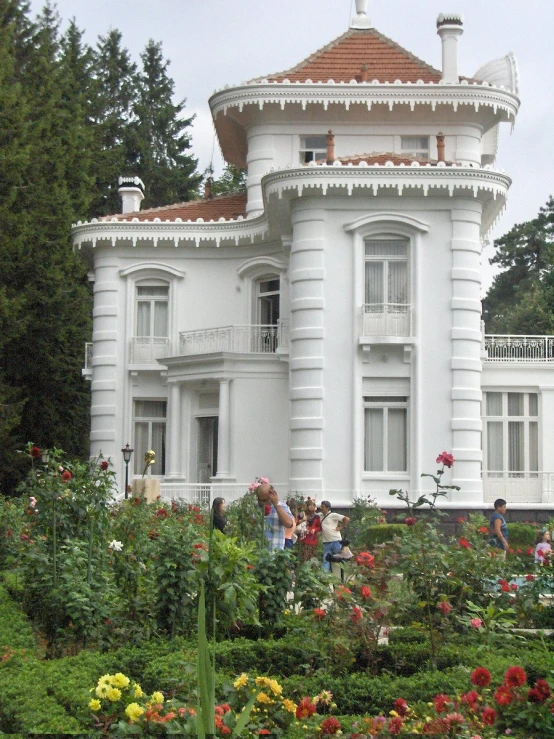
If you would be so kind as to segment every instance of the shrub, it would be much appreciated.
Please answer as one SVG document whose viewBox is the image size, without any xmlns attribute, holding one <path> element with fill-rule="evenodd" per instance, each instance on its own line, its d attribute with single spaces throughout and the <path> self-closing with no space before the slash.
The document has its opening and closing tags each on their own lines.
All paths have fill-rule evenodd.
<svg viewBox="0 0 554 739">
<path fill-rule="evenodd" d="M 525 550 L 530 547 L 534 547 L 536 543 L 538 528 L 530 524 L 514 522 L 508 524 L 509 546 L 514 549 L 518 548 Z"/>
<path fill-rule="evenodd" d="M 405 524 L 392 523 L 394 524 L 384 524 L 368 526 L 365 530 L 361 532 L 361 538 L 365 547 L 372 549 L 379 544 L 390 542 L 396 537 L 401 537 L 405 534 L 406 530 Z"/>
</svg>

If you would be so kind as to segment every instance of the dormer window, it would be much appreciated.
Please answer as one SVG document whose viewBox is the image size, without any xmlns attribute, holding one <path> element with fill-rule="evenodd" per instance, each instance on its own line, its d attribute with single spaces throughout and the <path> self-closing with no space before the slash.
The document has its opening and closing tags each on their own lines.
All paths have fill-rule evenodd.
<svg viewBox="0 0 554 739">
<path fill-rule="evenodd" d="M 420 158 L 429 158 L 429 136 L 401 136 L 401 153 Z"/>
<path fill-rule="evenodd" d="M 327 156 L 327 141 L 325 135 L 313 135 L 309 136 L 301 137 L 300 154 L 300 162 L 306 164 L 312 161 L 322 160 L 326 160 Z"/>
</svg>

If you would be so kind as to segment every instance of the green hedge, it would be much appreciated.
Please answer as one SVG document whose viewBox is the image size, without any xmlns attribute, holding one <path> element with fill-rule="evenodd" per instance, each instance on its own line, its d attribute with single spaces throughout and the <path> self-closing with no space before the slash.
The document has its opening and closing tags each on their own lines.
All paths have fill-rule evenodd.
<svg viewBox="0 0 554 739">
<path fill-rule="evenodd" d="M 520 548 L 524 550 L 532 546 L 536 545 L 538 531 L 538 527 L 529 524 L 513 522 L 508 524 L 508 530 L 509 544 L 511 548 Z"/>
<path fill-rule="evenodd" d="M 390 524 L 383 524 L 368 526 L 361 534 L 361 536 L 364 546 L 370 549 L 377 545 L 392 541 L 396 537 L 402 537 L 406 529 L 405 524 L 392 523 Z"/>
</svg>

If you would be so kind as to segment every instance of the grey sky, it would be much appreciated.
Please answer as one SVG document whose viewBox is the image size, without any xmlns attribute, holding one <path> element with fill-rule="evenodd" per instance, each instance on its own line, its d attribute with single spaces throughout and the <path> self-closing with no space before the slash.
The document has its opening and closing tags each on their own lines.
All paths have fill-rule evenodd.
<svg viewBox="0 0 554 739">
<path fill-rule="evenodd" d="M 353 0 L 58 0 L 57 7 L 65 25 L 74 16 L 88 43 L 95 44 L 98 36 L 113 28 L 121 30 L 125 44 L 136 61 L 149 38 L 162 42 L 165 59 L 171 59 L 170 74 L 175 80 L 177 98 L 187 97 L 187 114 L 197 114 L 193 131 L 193 149 L 202 171 L 209 164 L 213 145 L 213 129 L 207 101 L 213 91 L 258 76 L 287 69 L 347 30 Z M 522 105 L 513 134 L 507 124 L 503 127 L 497 163 L 513 178 L 507 209 L 493 233 L 493 238 L 502 235 L 514 224 L 533 218 L 553 191 L 554 137 L 551 130 L 554 117 L 554 54 L 552 36 L 554 25 L 554 3 L 548 0 L 370 0 L 370 13 L 374 26 L 413 53 L 440 70 L 442 49 L 434 26 L 438 12 L 453 11 L 464 13 L 465 31 L 460 41 L 460 67 L 462 74 L 471 75 L 484 63 L 513 51 L 519 64 Z M 484 274 L 487 287 L 493 277 L 486 261 L 494 250 L 489 246 L 484 253 Z M 216 144 L 214 163 L 217 171 L 222 164 Z M 32 10 L 40 11 L 42 0 L 32 0 Z"/>
</svg>

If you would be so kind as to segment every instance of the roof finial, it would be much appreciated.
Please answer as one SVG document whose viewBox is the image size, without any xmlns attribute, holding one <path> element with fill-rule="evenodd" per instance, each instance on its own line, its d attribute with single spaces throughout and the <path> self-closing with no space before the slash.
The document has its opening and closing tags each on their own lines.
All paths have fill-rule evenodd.
<svg viewBox="0 0 554 739">
<path fill-rule="evenodd" d="M 368 16 L 367 12 L 369 0 L 355 0 L 356 8 L 356 16 L 351 20 L 350 27 L 352 28 L 359 29 L 372 28 L 371 22 Z"/>
</svg>

